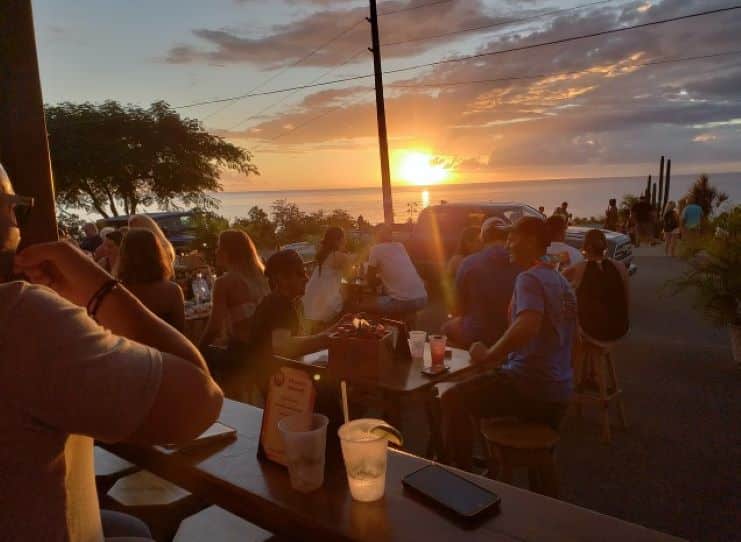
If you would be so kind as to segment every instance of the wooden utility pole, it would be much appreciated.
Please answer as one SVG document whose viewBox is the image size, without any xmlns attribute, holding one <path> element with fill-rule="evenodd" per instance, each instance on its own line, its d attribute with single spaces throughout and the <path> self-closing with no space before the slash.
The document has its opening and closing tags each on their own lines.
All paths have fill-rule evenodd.
<svg viewBox="0 0 741 542">
<path fill-rule="evenodd" d="M 385 109 L 382 68 L 376 0 L 370 0 L 370 15 L 367 19 L 371 26 L 372 47 L 368 49 L 373 53 L 375 82 L 377 119 L 382 183 L 382 192 L 385 224 L 390 226 L 394 223 L 390 173 L 388 143 Z"/>
<path fill-rule="evenodd" d="M 0 159 L 12 181 L 16 192 L 21 195 L 34 197 L 35 205 L 22 232 L 24 245 L 57 239 L 57 232 L 54 193 L 37 57 L 31 4 L 31 0 L 3 0 L 0 10 Z"/>
</svg>

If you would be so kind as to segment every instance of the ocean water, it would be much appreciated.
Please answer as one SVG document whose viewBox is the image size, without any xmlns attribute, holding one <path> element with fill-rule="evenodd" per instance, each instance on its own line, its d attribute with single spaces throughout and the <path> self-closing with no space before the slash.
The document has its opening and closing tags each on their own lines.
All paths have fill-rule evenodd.
<svg viewBox="0 0 741 542">
<path fill-rule="evenodd" d="M 403 222 L 430 204 L 437 204 L 442 200 L 452 203 L 458 202 L 515 201 L 527 203 L 535 207 L 544 206 L 548 215 L 563 201 L 568 201 L 570 211 L 576 218 L 602 215 L 610 198 L 620 199 L 626 194 L 638 194 L 645 190 L 646 178 L 627 177 L 621 178 L 543 180 L 442 185 L 423 187 L 405 186 L 392 188 L 395 222 Z M 219 213 L 229 218 L 246 216 L 249 209 L 255 205 L 269 212 L 274 201 L 282 199 L 295 204 L 302 210 L 308 212 L 320 210 L 346 209 L 352 216 L 362 215 L 367 220 L 374 223 L 384 220 L 380 186 L 375 188 L 227 192 L 215 195 L 221 202 Z M 720 173 L 709 176 L 712 184 L 729 195 L 730 204 L 741 204 L 741 173 Z M 676 175 L 671 178 L 670 200 L 677 200 L 685 194 L 696 177 L 692 175 Z"/>
</svg>

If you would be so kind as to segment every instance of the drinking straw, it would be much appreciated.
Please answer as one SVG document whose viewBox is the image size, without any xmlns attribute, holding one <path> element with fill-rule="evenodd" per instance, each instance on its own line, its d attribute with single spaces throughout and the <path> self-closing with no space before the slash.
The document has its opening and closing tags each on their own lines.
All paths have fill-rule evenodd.
<svg viewBox="0 0 741 542">
<path fill-rule="evenodd" d="M 349 423 L 349 414 L 347 392 L 347 385 L 345 380 L 342 380 L 340 384 L 341 388 L 341 400 L 343 412 L 344 419 L 344 423 Z"/>
</svg>

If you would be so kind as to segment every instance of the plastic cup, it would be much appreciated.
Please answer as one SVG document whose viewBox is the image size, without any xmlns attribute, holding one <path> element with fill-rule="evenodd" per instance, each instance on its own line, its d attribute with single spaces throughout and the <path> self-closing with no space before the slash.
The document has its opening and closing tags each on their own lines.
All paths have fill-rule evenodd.
<svg viewBox="0 0 741 542">
<path fill-rule="evenodd" d="M 316 490 L 322 486 L 324 479 L 326 448 L 326 432 L 329 418 L 320 414 L 311 415 L 308 431 L 306 427 L 306 414 L 297 414 L 282 419 L 277 424 L 284 441 L 285 452 L 291 485 L 295 490 L 306 493 Z"/>
<path fill-rule="evenodd" d="M 423 359 L 424 356 L 425 344 L 427 333 L 424 331 L 409 331 L 409 342 L 410 352 L 413 360 Z"/>
<path fill-rule="evenodd" d="M 431 359 L 431 364 L 434 368 L 443 366 L 444 362 L 446 346 L 446 335 L 431 335 L 429 340 Z"/>
<path fill-rule="evenodd" d="M 387 438 L 371 433 L 371 429 L 386 422 L 379 419 L 366 418 L 351 421 L 342 425 L 338 430 L 350 491 L 353 499 L 362 502 L 372 502 L 382 498 L 385 491 L 385 485 L 387 458 Z"/>
</svg>

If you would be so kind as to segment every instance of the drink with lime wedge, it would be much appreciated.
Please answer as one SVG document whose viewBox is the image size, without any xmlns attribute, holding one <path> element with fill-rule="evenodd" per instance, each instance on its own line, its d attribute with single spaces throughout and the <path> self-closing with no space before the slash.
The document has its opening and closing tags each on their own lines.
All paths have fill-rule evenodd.
<svg viewBox="0 0 741 542">
<path fill-rule="evenodd" d="M 385 481 L 387 457 L 387 445 L 389 441 L 401 446 L 401 436 L 398 431 L 382 420 L 367 418 L 351 421 L 341 426 L 338 431 L 351 494 L 354 500 L 365 502 L 375 501 L 383 497 L 385 490 Z"/>
</svg>

